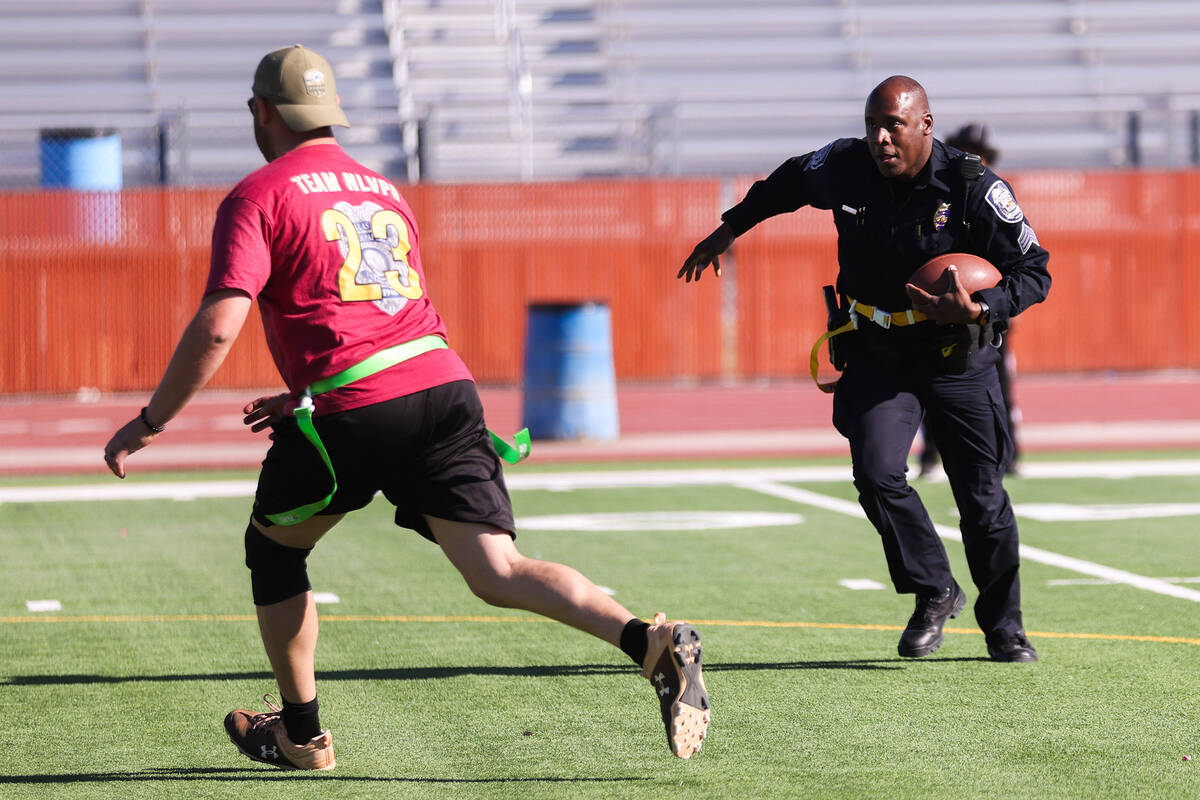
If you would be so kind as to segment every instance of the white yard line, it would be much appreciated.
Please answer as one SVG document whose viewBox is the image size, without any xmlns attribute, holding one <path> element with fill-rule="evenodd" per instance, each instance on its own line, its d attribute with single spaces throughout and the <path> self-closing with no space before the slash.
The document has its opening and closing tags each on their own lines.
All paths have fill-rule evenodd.
<svg viewBox="0 0 1200 800">
<path fill-rule="evenodd" d="M 34 612 L 49 612 L 62 610 L 61 602 L 57 600 L 28 600 L 26 603 L 27 610 Z"/>
<path fill-rule="evenodd" d="M 1116 582 L 1110 580 L 1086 578 L 1081 578 L 1077 579 L 1053 579 L 1046 582 L 1047 586 L 1075 586 L 1090 585 L 1095 586 L 1108 585 L 1112 585 Z M 1170 577 L 1160 578 L 1161 581 L 1168 583 L 1200 583 L 1200 576 L 1194 576 L 1192 577 Z"/>
<path fill-rule="evenodd" d="M 679 486 L 732 485 L 858 518 L 864 515 L 857 503 L 782 484 L 850 481 L 849 466 L 725 469 L 597 471 L 549 473 L 524 473 L 516 469 L 506 478 L 509 488 L 515 491 L 532 490 L 569 491 L 577 489 L 636 488 Z M 210 481 L 82 484 L 62 486 L 0 487 L 0 503 L 170 499 L 183 501 L 204 498 L 253 496 L 256 481 Z M 1136 461 L 1031 463 L 1021 466 L 1025 479 L 1080 478 L 1115 479 L 1155 476 L 1200 474 L 1200 460 L 1190 459 Z M 1164 595 L 1200 603 L 1200 591 L 1022 544 L 1021 558 Z M 938 524 L 937 533 L 944 538 L 961 542 L 959 530 Z"/>
<path fill-rule="evenodd" d="M 1200 603 L 1200 592 L 1160 580 L 1022 544 L 1020 548 L 1020 555 L 1022 559 L 1048 565 L 1117 583 L 1129 585 L 1146 591 Z M 858 518 L 866 519 L 861 507 L 856 503 L 798 488 L 765 481 L 738 481 L 735 485 L 772 496 Z M 934 524 L 938 535 L 945 539 L 961 542 L 961 532 L 957 529 L 946 525 Z"/>
<path fill-rule="evenodd" d="M 850 466 L 804 467 L 595 471 L 528 473 L 524 467 L 510 468 L 505 477 L 510 490 L 568 491 L 578 489 L 643 488 L 674 486 L 728 485 L 749 482 L 815 483 L 848 482 L 852 480 Z M 162 481 L 126 482 L 110 479 L 100 483 L 36 487 L 0 486 L 0 502 L 46 502 L 165 499 L 186 500 L 211 497 L 244 497 L 253 495 L 257 483 L 253 480 L 166 482 Z M 1081 478 L 1112 479 L 1200 474 L 1200 459 L 1164 459 L 1137 461 L 1079 461 L 1028 463 L 1022 465 L 1022 478 L 1027 479 L 1058 479 Z"/>
<path fill-rule="evenodd" d="M 871 579 L 843 579 L 838 581 L 839 584 L 848 589 L 857 591 L 868 590 L 883 590 L 886 588 L 884 584 Z"/>
<path fill-rule="evenodd" d="M 115 479 L 107 483 L 52 486 L 18 487 L 0 487 L 0 503 L 27 503 L 166 499 L 187 501 L 202 498 L 237 497 L 253 497 L 256 487 L 256 480 L 235 481 L 227 480 L 203 481 L 130 483 L 119 482 Z"/>
<path fill-rule="evenodd" d="M 1200 503 L 1095 504 L 1042 503 L 1019 503 L 1014 508 L 1019 516 L 1039 521 L 1058 522 L 1090 522 L 1164 518 L 1200 515 Z"/>
<path fill-rule="evenodd" d="M 799 483 L 849 482 L 853 478 L 847 466 L 805 467 L 594 471 L 526 472 L 524 467 L 511 468 L 505 476 L 510 490 L 568 491 L 577 489 L 644 488 L 675 486 L 725 485 L 757 481 Z M 232 480 L 173 482 L 169 481 L 123 482 L 108 478 L 105 482 L 54 486 L 0 486 L 0 502 L 44 502 L 167 499 L 187 500 L 206 497 L 233 497 L 252 496 L 256 485 L 255 480 Z M 1200 474 L 1200 459 L 1165 459 L 1144 461 L 1050 462 L 1022 464 L 1022 476 L 1027 479 L 1054 479 L 1087 478 L 1107 479 Z"/>
</svg>

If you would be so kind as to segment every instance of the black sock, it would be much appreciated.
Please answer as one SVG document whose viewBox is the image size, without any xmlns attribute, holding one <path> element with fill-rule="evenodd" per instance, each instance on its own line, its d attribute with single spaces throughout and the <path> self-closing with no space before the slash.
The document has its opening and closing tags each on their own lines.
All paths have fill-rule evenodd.
<svg viewBox="0 0 1200 800">
<path fill-rule="evenodd" d="M 620 636 L 620 649 L 628 655 L 638 666 L 642 666 L 648 647 L 648 639 L 647 635 L 649 624 L 639 618 L 635 617 L 626 624 Z"/>
<path fill-rule="evenodd" d="M 289 738 L 294 744 L 305 744 L 321 732 L 318 709 L 318 702 L 317 698 L 305 703 L 292 703 L 281 695 L 282 703 L 282 719 Z"/>
</svg>

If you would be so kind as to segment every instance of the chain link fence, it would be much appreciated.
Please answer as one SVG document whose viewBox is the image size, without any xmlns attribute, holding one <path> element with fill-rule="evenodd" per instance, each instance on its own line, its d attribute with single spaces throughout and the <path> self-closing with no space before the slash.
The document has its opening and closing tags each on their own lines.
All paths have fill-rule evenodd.
<svg viewBox="0 0 1200 800">
<path fill-rule="evenodd" d="M 98 116 L 96 124 L 87 124 L 81 115 L 50 115 L 0 120 L 0 192 L 36 189 L 69 189 L 85 191 L 113 191 L 154 186 L 191 187 L 230 187 L 265 162 L 255 143 L 250 116 L 242 106 L 236 111 L 191 111 L 184 109 L 163 114 L 111 114 Z M 414 136 L 406 140 L 393 108 L 354 108 L 348 110 L 352 123 L 351 129 L 335 129 L 334 134 L 352 156 L 365 165 L 400 183 L 415 179 L 419 145 Z"/>
<path fill-rule="evenodd" d="M 61 123 L 49 115 L 37 126 L 27 122 L 0 122 L 0 191 L 16 191 L 41 188 L 105 191 L 154 186 L 230 185 L 263 163 L 253 141 L 249 117 L 224 115 L 212 120 L 196 120 L 184 112 L 159 115 L 111 115 L 95 125 L 81 125 L 76 117 Z M 198 154 L 195 148 L 196 142 L 204 145 Z M 196 155 L 204 160 L 197 166 Z"/>
</svg>

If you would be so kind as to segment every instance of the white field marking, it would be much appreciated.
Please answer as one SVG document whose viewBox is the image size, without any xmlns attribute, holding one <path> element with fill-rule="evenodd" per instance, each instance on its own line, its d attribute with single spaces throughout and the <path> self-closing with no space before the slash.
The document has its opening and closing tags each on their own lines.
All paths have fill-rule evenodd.
<svg viewBox="0 0 1200 800">
<path fill-rule="evenodd" d="M 791 467 L 769 468 L 602 471 L 547 473 L 522 473 L 514 469 L 505 475 L 508 489 L 562 491 L 585 489 L 648 488 L 675 486 L 727 485 L 743 480 L 761 480 L 795 482 L 843 482 L 853 479 L 849 465 L 828 467 Z M 1200 473 L 1200 461 L 1196 470 Z"/>
<path fill-rule="evenodd" d="M 1118 480 L 1143 477 L 1188 476 L 1200 474 L 1200 459 L 1163 459 L 1165 460 L 1073 462 L 1021 463 L 1021 478 L 1101 478 Z"/>
<path fill-rule="evenodd" d="M 687 531 L 797 525 L 803 522 L 803 515 L 791 513 L 740 511 L 642 511 L 577 514 L 567 514 L 524 517 L 516 520 L 517 530 L 564 531 Z"/>
<path fill-rule="evenodd" d="M 853 590 L 882 590 L 886 588 L 884 584 L 878 582 L 871 579 L 844 579 L 837 582 L 844 587 Z"/>
<path fill-rule="evenodd" d="M 616 596 L 616 591 L 609 587 L 602 585 L 597 585 L 597 589 L 606 594 L 610 596 Z"/>
<path fill-rule="evenodd" d="M 61 602 L 57 600 L 28 600 L 25 604 L 29 612 L 43 612 L 60 611 L 62 608 Z"/>
<path fill-rule="evenodd" d="M 1097 579 L 1055 579 L 1046 581 L 1047 586 L 1099 585 L 1115 585 L 1117 582 L 1111 580 Z M 1157 579 L 1167 583 L 1175 584 L 1186 583 L 1200 583 L 1200 577 L 1167 577 Z"/>
<path fill-rule="evenodd" d="M 856 503 L 780 485 L 775 482 L 829 482 L 850 480 L 850 467 L 801 467 L 791 468 L 702 470 L 648 470 L 642 471 L 515 474 L 507 479 L 510 490 L 568 491 L 575 489 L 625 488 L 648 488 L 664 486 L 739 485 L 759 491 L 769 485 L 785 492 L 788 499 L 861 518 L 863 513 Z M 0 502 L 44 502 L 171 499 L 184 500 L 211 497 L 246 497 L 254 495 L 255 481 L 203 481 L 136 484 L 95 484 L 68 486 L 0 487 Z M 1023 478 L 1091 478 L 1122 479 L 1134 477 L 1200 474 L 1200 460 L 1172 459 L 1147 461 L 1032 463 L 1023 465 Z M 1022 545 L 1021 557 L 1169 596 L 1200 602 L 1200 593 L 1162 581 Z M 945 526 L 935 526 L 943 538 L 961 540 L 958 530 Z"/>
<path fill-rule="evenodd" d="M 336 604 L 341 602 L 339 596 L 331 592 L 314 592 L 313 595 L 314 602 L 318 604 Z"/>
<path fill-rule="evenodd" d="M 650 488 L 668 486 L 734 485 L 746 482 L 815 483 L 847 482 L 853 479 L 849 465 L 830 467 L 797 467 L 730 469 L 603 471 L 547 473 L 524 473 L 519 469 L 510 470 L 505 479 L 510 490 L 570 491 L 580 489 Z M 0 502 L 53 502 L 168 499 L 185 500 L 214 497 L 253 497 L 256 485 L 255 480 L 127 483 L 110 480 L 104 483 L 37 487 L 0 486 Z M 1049 478 L 1092 478 L 1123 479 L 1137 477 L 1200 475 L 1200 459 L 1167 459 L 1148 461 L 1079 462 L 1050 462 L 1022 464 L 1022 479 Z"/>
<path fill-rule="evenodd" d="M 202 498 L 237 497 L 252 497 L 257 486 L 255 480 L 223 480 L 217 481 L 158 482 L 138 484 L 109 482 L 101 484 L 87 484 L 63 486 L 13 487 L 0 487 L 0 502 L 22 503 L 168 499 L 177 500 L 192 500 Z"/>
<path fill-rule="evenodd" d="M 1021 544 L 1019 553 L 1022 559 L 1032 561 L 1131 586 L 1151 592 L 1200 603 L 1200 591 L 1177 586 L 1167 582 Z M 763 481 L 759 482 L 738 482 L 740 487 L 859 518 L 866 518 L 859 504 L 793 487 Z M 935 523 L 935 531 L 944 539 L 962 542 L 961 534 L 958 529 Z"/>
<path fill-rule="evenodd" d="M 1014 512 L 1021 516 L 1040 521 L 1062 522 L 1069 521 L 1106 521 L 1191 516 L 1200 515 L 1200 503 L 1117 504 L 1092 504 L 1078 505 L 1063 503 L 1031 503 L 1014 505 Z"/>
</svg>

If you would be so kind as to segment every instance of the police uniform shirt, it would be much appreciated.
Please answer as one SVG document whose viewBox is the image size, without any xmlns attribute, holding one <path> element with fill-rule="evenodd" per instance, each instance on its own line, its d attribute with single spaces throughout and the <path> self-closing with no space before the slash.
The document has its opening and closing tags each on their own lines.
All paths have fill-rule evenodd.
<svg viewBox="0 0 1200 800">
<path fill-rule="evenodd" d="M 934 139 L 930 159 L 912 182 L 891 180 L 880 174 L 864 139 L 838 139 L 817 151 L 787 160 L 768 177 L 755 183 L 742 201 L 721 215 L 735 235 L 739 236 L 764 219 L 805 206 L 832 210 L 838 233 L 839 293 L 891 312 L 912 307 L 904 288 L 910 274 L 932 257 L 950 252 L 969 252 L 989 260 L 1003 276 L 999 286 L 977 292 L 973 297 L 989 304 L 991 321 L 1003 329 L 1007 320 L 1046 297 L 1049 289 L 1048 252 L 1042 248 L 1007 183 L 986 167 L 976 181 L 962 177 L 956 159 L 962 152 Z"/>
</svg>

